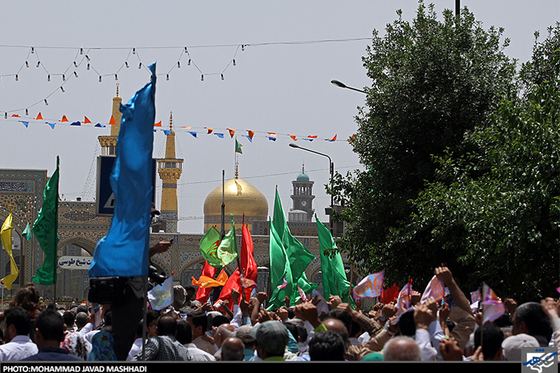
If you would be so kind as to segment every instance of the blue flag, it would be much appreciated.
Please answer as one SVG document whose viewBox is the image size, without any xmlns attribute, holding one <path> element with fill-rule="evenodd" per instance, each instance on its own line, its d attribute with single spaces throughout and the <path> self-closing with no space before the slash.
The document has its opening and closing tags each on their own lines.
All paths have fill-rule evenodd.
<svg viewBox="0 0 560 373">
<path fill-rule="evenodd" d="M 151 73 L 151 81 L 136 93 L 127 104 L 119 106 L 122 116 L 117 142 L 115 162 L 110 181 L 115 197 L 114 213 L 108 234 L 99 241 L 96 247 L 89 271 L 89 277 L 120 276 L 124 277 L 135 276 L 147 276 L 149 267 L 149 239 L 150 215 L 153 192 L 153 165 L 152 161 L 155 115 L 155 86 L 156 80 L 155 63 L 149 66 Z"/>
</svg>

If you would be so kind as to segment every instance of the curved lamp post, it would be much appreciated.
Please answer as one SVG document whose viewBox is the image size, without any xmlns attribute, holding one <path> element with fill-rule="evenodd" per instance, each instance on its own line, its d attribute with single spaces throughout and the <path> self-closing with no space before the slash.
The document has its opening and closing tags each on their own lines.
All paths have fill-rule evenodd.
<svg viewBox="0 0 560 373">
<path fill-rule="evenodd" d="M 331 80 L 331 83 L 336 86 L 347 89 L 352 90 L 366 94 L 367 94 L 367 92 L 363 90 L 356 88 L 348 86 L 345 84 L 337 80 Z"/>
<path fill-rule="evenodd" d="M 326 154 L 322 153 L 306 148 L 300 146 L 294 143 L 290 143 L 289 146 L 293 148 L 299 149 L 323 156 L 328 158 L 329 162 L 330 176 L 330 180 L 331 188 L 332 188 L 334 172 L 334 164 L 330 156 Z M 333 223 L 334 201 L 334 197 L 331 192 L 331 200 L 330 227 L 331 235 L 333 235 Z"/>
</svg>

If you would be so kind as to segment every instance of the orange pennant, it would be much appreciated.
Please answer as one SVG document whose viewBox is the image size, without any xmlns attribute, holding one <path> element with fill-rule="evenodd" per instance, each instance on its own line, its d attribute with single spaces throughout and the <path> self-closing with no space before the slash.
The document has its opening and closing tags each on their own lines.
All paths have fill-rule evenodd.
<svg viewBox="0 0 560 373">
<path fill-rule="evenodd" d="M 61 122 L 68 122 L 68 120 L 66 116 L 64 114 L 62 118 L 60 121 Z"/>
<path fill-rule="evenodd" d="M 252 140 L 254 135 L 255 131 L 251 130 L 247 130 L 249 138 Z"/>
<path fill-rule="evenodd" d="M 40 111 L 35 119 L 36 120 L 42 120 L 43 118 L 41 113 Z"/>
<path fill-rule="evenodd" d="M 111 116 L 109 123 L 111 125 L 116 125 L 116 122 L 113 116 Z"/>
<path fill-rule="evenodd" d="M 295 141 L 297 141 L 296 135 L 289 135 L 289 137 L 290 137 Z"/>
<path fill-rule="evenodd" d="M 91 122 L 86 115 L 85 117 L 84 115 L 84 123 L 91 123 Z"/>
<path fill-rule="evenodd" d="M 207 276 L 201 275 L 198 281 L 193 277 L 192 278 L 192 284 L 201 288 L 208 288 L 224 286 L 227 281 L 228 277 L 227 273 L 222 268 L 222 270 L 216 279 Z"/>
<path fill-rule="evenodd" d="M 211 134 L 213 132 L 213 128 L 205 127 L 203 128 L 207 129 L 207 134 Z"/>
<path fill-rule="evenodd" d="M 236 131 L 233 129 L 227 128 L 227 129 L 229 132 L 230 134 L 230 136 L 232 139 Z"/>
<path fill-rule="evenodd" d="M 160 121 L 156 123 L 153 125 L 156 127 L 161 127 L 162 126 L 162 122 Z"/>
</svg>

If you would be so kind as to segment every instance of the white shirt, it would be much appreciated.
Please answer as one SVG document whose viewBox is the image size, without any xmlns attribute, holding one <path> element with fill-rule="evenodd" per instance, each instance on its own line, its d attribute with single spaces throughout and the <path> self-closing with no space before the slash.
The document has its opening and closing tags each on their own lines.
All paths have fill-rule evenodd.
<svg viewBox="0 0 560 373">
<path fill-rule="evenodd" d="M 126 361 L 130 361 L 134 359 L 132 358 L 140 351 L 142 347 L 142 343 L 143 339 L 141 338 L 137 338 L 134 342 L 131 348 L 127 357 Z"/>
<path fill-rule="evenodd" d="M 18 335 L 9 342 L 3 345 L 0 345 L 0 361 L 18 361 L 35 354 L 38 353 L 38 349 L 35 343 L 32 342 L 30 338 L 26 335 Z"/>
<path fill-rule="evenodd" d="M 189 357 L 194 361 L 215 361 L 216 359 L 214 356 L 199 348 L 193 343 L 188 343 L 183 345 L 187 348 Z"/>
</svg>

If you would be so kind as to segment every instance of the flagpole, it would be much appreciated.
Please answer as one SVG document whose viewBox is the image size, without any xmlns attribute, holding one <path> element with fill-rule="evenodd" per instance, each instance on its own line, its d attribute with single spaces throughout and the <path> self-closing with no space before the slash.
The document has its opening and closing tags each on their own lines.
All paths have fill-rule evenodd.
<svg viewBox="0 0 560 373">
<path fill-rule="evenodd" d="M 221 238 L 223 239 L 225 235 L 225 170 L 222 170 L 222 195 L 221 216 Z"/>
<path fill-rule="evenodd" d="M 142 361 L 145 361 L 145 348 L 147 332 L 147 297 L 148 281 L 148 277 L 144 275 L 144 288 L 145 290 L 143 298 L 144 299 L 143 310 L 142 331 Z"/>
<path fill-rule="evenodd" d="M 242 273 L 240 258 L 239 246 L 238 245 L 237 256 L 237 261 L 240 274 L 239 282 L 240 286 L 240 291 L 242 299 L 243 300 L 245 300 L 245 297 L 242 279 L 241 277 Z M 242 224 L 242 243 L 240 244 L 243 244 L 243 235 L 244 219 L 245 215 L 243 213 Z"/>
</svg>

